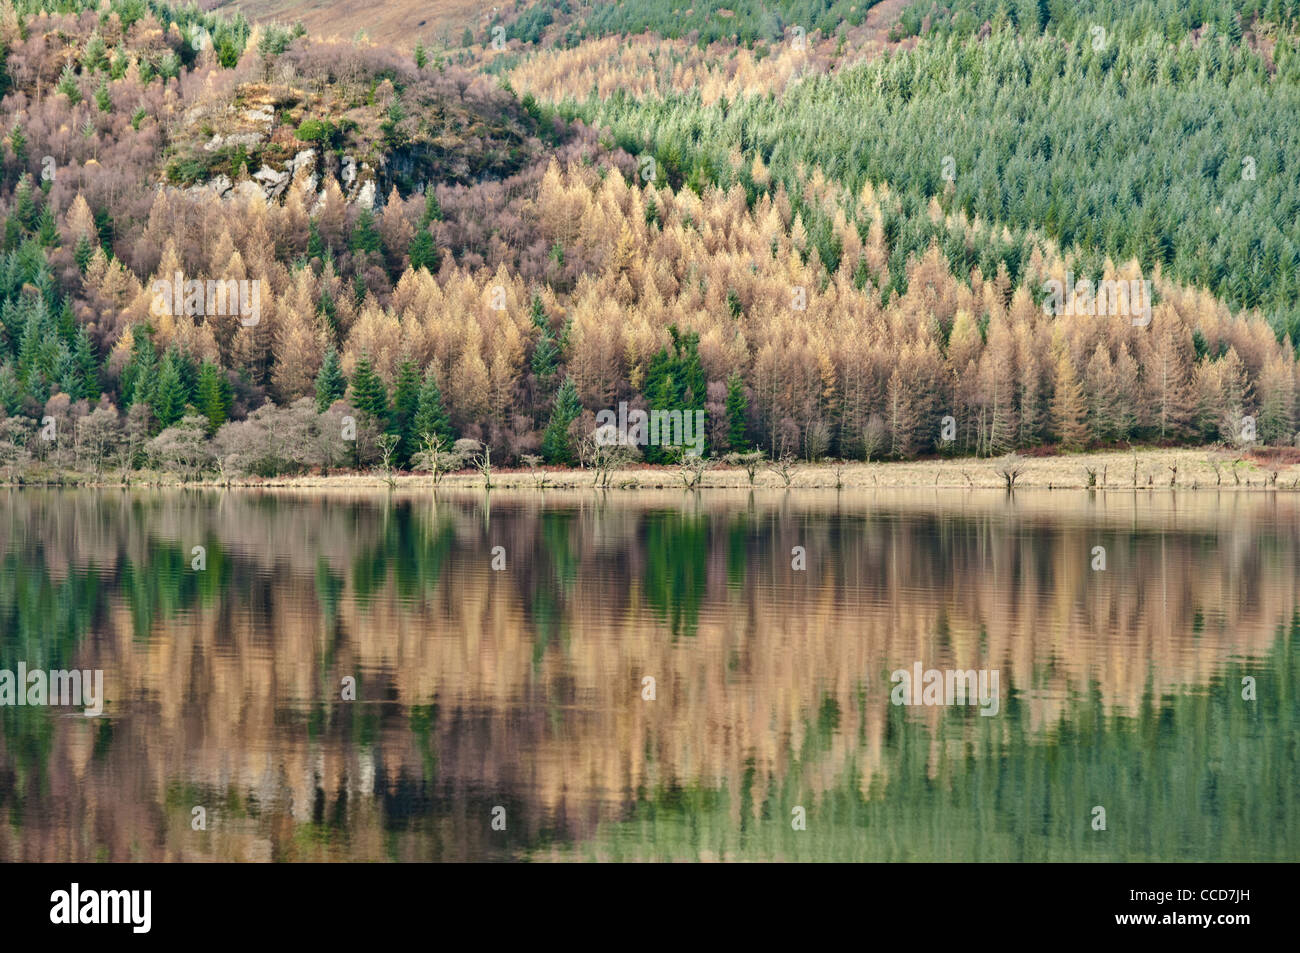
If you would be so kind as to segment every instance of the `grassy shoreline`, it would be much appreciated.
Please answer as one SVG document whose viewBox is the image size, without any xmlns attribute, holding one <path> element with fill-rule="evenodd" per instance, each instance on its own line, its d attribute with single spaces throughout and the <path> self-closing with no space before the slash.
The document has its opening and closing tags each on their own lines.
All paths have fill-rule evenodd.
<svg viewBox="0 0 1300 953">
<path fill-rule="evenodd" d="M 639 465 L 611 471 L 605 483 L 594 470 L 577 468 L 495 468 L 490 472 L 493 489 L 853 489 L 1006 489 L 1009 475 L 1015 488 L 1139 490 L 1170 489 L 1300 489 L 1300 453 L 1290 449 L 1238 452 L 1216 447 L 1124 450 L 989 459 L 962 458 L 866 463 L 795 463 L 785 476 L 764 464 L 753 473 L 753 483 L 744 468 L 719 465 L 705 470 L 697 486 L 690 486 L 680 467 Z M 198 480 L 183 480 L 174 474 L 151 471 L 135 471 L 129 480 L 53 471 L 0 480 L 3 486 L 153 487 L 160 486 L 275 488 L 390 488 L 407 490 L 433 487 L 430 473 L 386 473 L 373 471 L 347 471 L 262 478 L 245 477 L 222 480 L 210 474 Z M 483 488 L 484 476 L 477 471 L 463 470 L 441 476 L 439 488 Z"/>
</svg>

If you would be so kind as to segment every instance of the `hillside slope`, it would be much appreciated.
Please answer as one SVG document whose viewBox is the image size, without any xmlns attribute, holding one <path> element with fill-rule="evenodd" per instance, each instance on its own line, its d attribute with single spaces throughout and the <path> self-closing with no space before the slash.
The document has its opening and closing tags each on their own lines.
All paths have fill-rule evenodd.
<svg viewBox="0 0 1300 953">
<path fill-rule="evenodd" d="M 416 37 L 459 36 L 467 26 L 481 28 L 486 22 L 484 14 L 491 6 L 469 0 L 438 0 L 432 3 L 409 0 L 362 0 L 358 2 L 338 3 L 327 0 L 219 0 L 209 8 L 222 12 L 242 14 L 252 22 L 289 24 L 302 23 L 310 35 L 322 38 L 337 37 L 350 39 L 362 30 L 373 41 L 409 48 Z"/>
<path fill-rule="evenodd" d="M 597 412 L 620 406 L 704 416 L 698 449 L 717 457 L 756 449 L 776 457 L 873 459 L 1149 444 L 1291 444 L 1296 436 L 1295 278 L 1300 142 L 1294 128 L 1300 61 L 1286 24 L 1252 21 L 1249 38 L 1197 27 L 1170 46 L 1137 20 L 1121 22 L 1109 47 L 1006 22 L 965 37 L 957 29 L 832 73 L 796 70 L 782 89 L 747 90 L 747 67 L 783 69 L 816 47 L 718 59 L 683 38 L 646 39 L 609 55 L 664 57 L 664 85 L 551 98 L 525 81 L 529 58 L 466 69 L 444 48 L 409 52 L 359 39 L 333 40 L 130 0 L 57 4 L 29 13 L 0 0 L 4 136 L 0 182 L 0 463 L 18 474 L 42 467 L 164 466 L 177 472 L 274 473 L 373 463 L 444 468 L 489 445 L 495 462 L 608 463 L 591 439 Z M 677 88 L 690 67 L 741 86 L 691 94 Z M 206 282 L 240 291 L 239 311 L 201 293 Z M 653 463 L 674 459 L 680 448 L 654 443 L 633 453 Z M 56 420 L 57 439 L 36 437 L 41 419 Z"/>
</svg>

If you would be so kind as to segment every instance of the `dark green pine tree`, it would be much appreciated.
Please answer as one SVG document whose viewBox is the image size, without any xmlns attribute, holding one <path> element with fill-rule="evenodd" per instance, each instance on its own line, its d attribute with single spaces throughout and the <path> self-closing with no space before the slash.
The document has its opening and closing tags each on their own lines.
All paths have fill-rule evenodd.
<svg viewBox="0 0 1300 953">
<path fill-rule="evenodd" d="M 16 214 L 12 214 L 5 217 L 4 226 L 4 251 L 11 251 L 17 249 L 21 243 L 23 235 L 21 222 Z"/>
<path fill-rule="evenodd" d="M 59 341 L 56 350 L 55 369 L 54 378 L 58 383 L 58 390 L 66 394 L 73 400 L 81 400 L 81 382 L 74 353 L 64 342 Z"/>
<path fill-rule="evenodd" d="M 100 248 L 111 249 L 116 238 L 116 222 L 110 210 L 105 207 L 94 211 L 95 222 Z"/>
<path fill-rule="evenodd" d="M 61 244 L 56 221 L 51 208 L 47 205 L 40 213 L 37 223 L 37 240 L 44 248 L 56 248 Z"/>
<path fill-rule="evenodd" d="M 537 378 L 543 394 L 548 394 L 557 372 L 560 355 L 558 344 L 550 332 L 546 331 L 539 338 L 534 353 L 531 365 L 533 372 Z"/>
<path fill-rule="evenodd" d="M 317 258 L 324 259 L 326 249 L 314 218 L 309 222 L 309 234 L 307 250 L 307 254 L 309 258 Z"/>
<path fill-rule="evenodd" d="M 200 413 L 207 418 L 209 432 L 213 432 L 227 421 L 231 400 L 231 390 L 228 378 L 217 365 L 209 361 L 205 361 L 200 369 L 196 391 L 196 405 Z"/>
<path fill-rule="evenodd" d="M 443 213 L 436 195 L 431 187 L 425 190 L 425 207 L 419 223 L 419 228 L 423 230 L 432 222 L 443 220 Z"/>
<path fill-rule="evenodd" d="M 187 412 L 193 412 L 197 388 L 199 372 L 199 364 L 193 360 L 187 352 L 176 348 L 174 352 L 177 361 L 186 397 Z"/>
<path fill-rule="evenodd" d="M 71 348 L 75 346 L 78 329 L 70 302 L 65 302 L 60 309 L 56 324 L 56 331 L 60 339 Z"/>
<path fill-rule="evenodd" d="M 650 193 L 646 201 L 644 214 L 647 225 L 654 226 L 658 224 L 660 217 L 660 213 L 657 201 L 654 193 Z"/>
<path fill-rule="evenodd" d="M 374 371 L 367 354 L 363 354 L 358 363 L 351 382 L 352 392 L 352 402 L 355 407 L 372 418 L 380 432 L 387 430 L 389 418 L 389 406 L 386 388 L 381 378 Z"/>
<path fill-rule="evenodd" d="M 557 392 L 550 421 L 544 433 L 541 449 L 546 462 L 557 465 L 575 465 L 576 455 L 569 432 L 570 425 L 581 413 L 582 407 L 572 376 L 567 376 Z"/>
<path fill-rule="evenodd" d="M 726 409 L 728 424 L 730 450 L 743 451 L 749 449 L 749 442 L 747 438 L 747 420 L 748 402 L 745 395 L 743 381 L 739 374 L 732 372 L 727 383 Z"/>
<path fill-rule="evenodd" d="M 45 308 L 39 299 L 31 299 L 32 303 L 27 308 L 18 350 L 18 371 L 20 380 L 29 386 L 29 391 L 35 396 L 43 398 L 40 392 L 42 386 L 36 383 L 39 378 L 48 381 L 53 372 L 52 353 L 47 346 L 56 340 Z"/>
<path fill-rule="evenodd" d="M 11 362 L 7 361 L 0 365 L 0 408 L 4 408 L 6 415 L 13 416 L 20 410 L 23 400 L 23 388 L 18 379 L 18 375 Z"/>
<path fill-rule="evenodd" d="M 649 411 L 670 411 L 677 406 L 674 397 L 676 388 L 673 376 L 674 362 L 666 349 L 654 355 L 647 367 L 644 386 L 644 393 Z M 660 446 L 648 445 L 643 448 L 644 459 L 650 463 L 665 463 L 669 456 Z"/>
<path fill-rule="evenodd" d="M 82 57 L 82 65 L 87 72 L 92 73 L 107 69 L 109 64 L 107 45 L 99 33 L 95 32 L 91 34 Z"/>
<path fill-rule="evenodd" d="M 40 251 L 41 257 L 37 268 L 31 279 L 31 283 L 40 293 L 49 313 L 53 315 L 57 312 L 62 312 L 64 308 L 68 308 L 67 334 L 63 339 L 70 342 L 75 324 L 71 317 L 70 306 L 61 303 L 60 296 L 51 271 L 46 263 L 43 250 Z M 40 248 L 36 243 L 31 242 L 32 247 Z M 58 331 L 57 323 L 54 330 Z"/>
<path fill-rule="evenodd" d="M 99 398 L 101 391 L 99 368 L 99 360 L 87 330 L 84 326 L 78 329 L 73 351 L 79 379 L 80 396 L 93 400 Z"/>
<path fill-rule="evenodd" d="M 548 318 L 545 309 L 543 301 L 540 294 L 534 293 L 530 303 L 530 318 L 534 326 L 544 331 L 550 331 Z"/>
<path fill-rule="evenodd" d="M 17 166 L 21 168 L 25 167 L 28 159 L 27 146 L 28 141 L 24 132 L 20 126 L 15 125 L 12 130 L 10 136 L 10 144 L 15 156 Z"/>
<path fill-rule="evenodd" d="M 707 392 L 705 375 L 698 352 L 699 336 L 697 332 L 691 332 L 681 337 L 678 350 L 679 358 L 681 389 L 679 396 L 684 409 L 703 409 Z"/>
<path fill-rule="evenodd" d="M 24 175 L 20 180 L 15 193 L 14 209 L 16 217 L 23 228 L 29 232 L 34 231 L 37 227 L 40 215 L 40 210 L 34 199 L 32 179 L 30 175 Z"/>
<path fill-rule="evenodd" d="M 136 403 L 152 404 L 158 375 L 158 362 L 149 330 L 141 326 L 136 326 L 133 331 L 132 357 L 123 372 L 121 385 L 124 405 L 128 408 Z"/>
<path fill-rule="evenodd" d="M 155 399 L 151 403 L 156 417 L 161 428 L 166 428 L 180 420 L 184 415 L 186 406 L 189 402 L 189 394 L 184 379 L 182 365 L 183 359 L 177 352 L 169 350 L 162 362 L 158 375 Z"/>
<path fill-rule="evenodd" d="M 359 212 L 352 229 L 350 245 L 353 251 L 368 254 L 381 252 L 381 238 L 375 226 L 373 213 L 369 209 L 363 208 Z"/>
<path fill-rule="evenodd" d="M 538 405 L 544 405 L 550 396 L 558 369 L 561 353 L 560 344 L 552 331 L 540 296 L 534 295 L 531 308 L 532 322 L 540 331 L 531 362 L 531 369 L 537 381 L 538 389 Z"/>
<path fill-rule="evenodd" d="M 440 263 L 440 257 L 431 234 L 427 230 L 422 228 L 416 233 L 409 246 L 408 251 L 410 266 L 414 271 L 424 267 L 431 275 L 436 272 Z"/>
<path fill-rule="evenodd" d="M 698 353 L 698 334 L 691 332 L 683 335 L 676 326 L 669 326 L 670 345 L 659 352 L 652 358 L 647 370 L 644 392 L 649 409 L 668 411 L 680 410 L 684 412 L 703 409 L 705 394 L 705 379 Z M 668 463 L 673 455 L 666 446 L 647 446 L 645 450 L 645 460 L 652 463 Z"/>
<path fill-rule="evenodd" d="M 436 434 L 442 438 L 444 444 L 451 444 L 454 436 L 449 417 L 443 405 L 440 389 L 434 370 L 431 366 L 427 371 L 419 393 L 417 410 L 413 425 L 413 431 L 421 442 L 428 436 Z"/>
<path fill-rule="evenodd" d="M 1046 30 L 1051 14 L 1048 0 L 1024 0 L 1023 6 L 1027 7 L 1026 14 L 1021 20 L 1022 25 L 1030 27 L 1029 35 L 1036 35 Z"/>
<path fill-rule="evenodd" d="M 740 318 L 743 314 L 743 305 L 739 296 L 734 289 L 729 289 L 726 300 L 726 302 L 729 312 L 733 318 Z"/>
<path fill-rule="evenodd" d="M 1222 14 L 1223 20 L 1222 31 L 1229 39 L 1234 46 L 1240 44 L 1243 36 L 1243 32 L 1240 19 L 1236 12 L 1229 8 L 1225 8 Z"/>
<path fill-rule="evenodd" d="M 406 468 L 409 464 L 411 455 L 419 449 L 419 439 L 415 429 L 415 419 L 417 414 L 421 384 L 420 378 L 413 362 L 407 359 L 400 365 L 394 391 L 393 406 L 393 429 L 401 439 L 397 449 L 397 459 L 399 467 Z"/>
<path fill-rule="evenodd" d="M 80 272 L 84 275 L 94 255 L 94 246 L 89 236 L 83 233 L 78 238 L 74 248 L 73 256 Z"/>
<path fill-rule="evenodd" d="M 342 371 L 338 353 L 331 347 L 326 353 L 315 383 L 315 391 L 317 411 L 323 413 L 336 401 L 343 399 L 347 390 L 347 381 Z"/>
</svg>

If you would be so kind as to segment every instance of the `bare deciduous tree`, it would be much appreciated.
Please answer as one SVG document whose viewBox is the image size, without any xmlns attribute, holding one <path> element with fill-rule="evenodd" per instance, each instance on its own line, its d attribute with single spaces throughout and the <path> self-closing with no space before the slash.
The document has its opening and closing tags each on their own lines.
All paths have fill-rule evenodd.
<svg viewBox="0 0 1300 953">
<path fill-rule="evenodd" d="M 690 453 L 684 448 L 678 447 L 674 455 L 680 474 L 687 489 L 697 489 L 701 484 L 705 472 L 712 467 L 713 461 L 698 454 Z"/>
<path fill-rule="evenodd" d="M 998 466 L 998 472 L 1004 480 L 1005 488 L 1009 491 L 1013 490 L 1017 480 L 1024 472 L 1023 460 L 1016 454 L 1012 453 L 1003 457 Z"/>
<path fill-rule="evenodd" d="M 546 471 L 539 468 L 543 462 L 543 458 L 536 454 L 522 454 L 520 460 L 528 467 L 533 479 L 535 489 L 545 489 L 547 484 L 548 476 Z"/>
<path fill-rule="evenodd" d="M 796 467 L 795 458 L 790 452 L 785 452 L 768 464 L 768 469 L 780 476 L 785 486 L 789 488 Z"/>
<path fill-rule="evenodd" d="M 464 454 L 449 448 L 444 438 L 435 432 L 425 433 L 421 438 L 423 448 L 412 456 L 412 465 L 417 469 L 428 471 L 432 478 L 431 486 L 436 488 L 447 473 L 463 467 L 465 460 Z"/>
<path fill-rule="evenodd" d="M 400 434 L 384 433 L 377 438 L 377 442 L 381 456 L 381 468 L 384 474 L 385 482 L 390 489 L 394 488 L 396 484 L 395 477 L 395 461 L 397 445 L 400 441 Z"/>
<path fill-rule="evenodd" d="M 101 479 L 105 462 L 111 457 L 122 437 L 122 427 L 117 410 L 109 403 L 103 402 L 95 410 L 78 421 L 78 439 L 79 455 L 91 469 L 96 481 Z"/>
<path fill-rule="evenodd" d="M 753 488 L 757 469 L 761 466 L 765 458 L 764 454 L 760 451 L 750 451 L 748 452 L 732 452 L 725 455 L 723 459 L 724 463 L 744 469 L 748 478 L 749 485 Z"/>
<path fill-rule="evenodd" d="M 149 442 L 149 455 L 162 468 L 176 472 L 183 482 L 191 482 L 213 465 L 213 454 L 206 435 L 207 419 L 197 415 L 186 415 L 181 421 L 165 429 Z"/>
<path fill-rule="evenodd" d="M 831 464 L 835 478 L 835 486 L 837 490 L 843 489 L 843 474 L 846 461 L 838 458 L 828 458 L 827 462 Z M 938 473 L 936 473 L 935 482 L 937 486 L 938 480 Z"/>
<path fill-rule="evenodd" d="M 636 447 L 617 439 L 615 428 L 607 425 L 593 430 L 583 438 L 579 446 L 579 458 L 583 466 L 592 468 L 594 472 L 593 486 L 608 487 L 613 471 L 634 461 L 640 456 Z"/>
<path fill-rule="evenodd" d="M 461 440 L 455 445 L 459 448 L 464 443 L 472 443 L 481 448 L 469 454 L 468 463 L 482 475 L 484 482 L 484 489 L 490 490 L 492 486 L 491 477 L 492 472 L 491 453 L 491 447 L 474 441 Z"/>
<path fill-rule="evenodd" d="M 0 420 L 0 462 L 4 466 L 7 482 L 13 482 L 16 471 L 30 461 L 30 453 L 26 446 L 34 431 L 35 420 L 22 416 L 13 416 Z"/>
</svg>

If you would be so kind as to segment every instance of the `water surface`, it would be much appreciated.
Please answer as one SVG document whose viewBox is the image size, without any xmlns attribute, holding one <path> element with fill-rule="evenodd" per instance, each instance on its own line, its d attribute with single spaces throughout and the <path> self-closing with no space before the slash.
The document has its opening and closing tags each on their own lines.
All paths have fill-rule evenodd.
<svg viewBox="0 0 1300 953">
<path fill-rule="evenodd" d="M 1295 860 L 1300 853 L 1297 783 L 1300 499 L 1284 493 L 841 492 L 498 492 L 86 491 L 6 490 L 0 526 L 0 668 L 102 669 L 108 701 L 99 719 L 64 708 L 0 707 L 0 860 L 1132 860 Z M 920 663 L 926 668 L 999 671 L 999 712 L 986 718 L 973 706 L 909 707 L 890 704 L 890 672 Z M 342 699 L 345 678 L 356 679 L 356 700 Z M 806 569 L 792 569 L 794 547 L 804 548 Z M 1105 547 L 1106 569 L 1093 570 L 1096 546 Z M 194 807 L 204 808 L 207 829 L 194 830 Z"/>
</svg>

